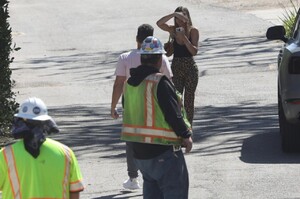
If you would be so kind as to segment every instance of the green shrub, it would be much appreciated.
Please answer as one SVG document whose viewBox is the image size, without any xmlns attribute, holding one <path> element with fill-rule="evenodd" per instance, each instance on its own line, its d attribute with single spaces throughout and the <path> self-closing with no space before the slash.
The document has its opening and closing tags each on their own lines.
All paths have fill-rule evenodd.
<svg viewBox="0 0 300 199">
<path fill-rule="evenodd" d="M 13 61 L 13 57 L 10 57 L 10 53 L 15 50 L 21 49 L 14 46 L 16 45 L 12 46 L 11 29 L 10 25 L 8 22 L 9 15 L 8 10 L 8 0 L 0 0 L 0 135 L 4 133 L 8 133 L 9 132 L 14 113 L 15 113 L 19 105 L 15 100 L 16 93 L 12 91 L 14 85 L 14 81 L 10 79 L 12 72 L 9 66 Z"/>
<path fill-rule="evenodd" d="M 298 1 L 296 1 L 290 0 L 291 6 L 292 7 L 287 8 L 286 6 L 282 5 L 284 12 L 283 17 L 280 17 L 280 19 L 283 23 L 283 25 L 285 28 L 286 32 L 286 36 L 287 38 L 291 38 L 293 33 L 293 29 L 294 27 L 295 21 L 299 7 Z"/>
</svg>

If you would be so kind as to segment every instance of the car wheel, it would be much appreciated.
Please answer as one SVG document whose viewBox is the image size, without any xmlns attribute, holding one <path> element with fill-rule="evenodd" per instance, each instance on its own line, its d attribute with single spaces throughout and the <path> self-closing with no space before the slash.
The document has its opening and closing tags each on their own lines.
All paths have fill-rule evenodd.
<svg viewBox="0 0 300 199">
<path fill-rule="evenodd" d="M 299 149 L 300 133 L 299 131 L 300 127 L 299 125 L 295 125 L 288 122 L 285 117 L 281 101 L 280 96 L 278 98 L 278 110 L 279 120 L 279 124 L 281 139 L 281 143 L 282 151 L 286 153 L 289 153 L 299 151 Z"/>
</svg>

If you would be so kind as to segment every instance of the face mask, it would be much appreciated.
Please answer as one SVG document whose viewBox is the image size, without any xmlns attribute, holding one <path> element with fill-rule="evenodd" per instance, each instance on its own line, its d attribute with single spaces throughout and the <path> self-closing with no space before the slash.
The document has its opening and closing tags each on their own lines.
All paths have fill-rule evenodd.
<svg viewBox="0 0 300 199">
<path fill-rule="evenodd" d="M 37 158 L 39 156 L 40 152 L 40 147 L 46 139 L 42 126 L 34 126 L 36 127 L 32 128 L 28 135 L 27 134 L 24 138 L 24 144 L 25 148 L 29 154 L 30 153 L 34 158 Z"/>
<path fill-rule="evenodd" d="M 21 139 L 25 137 L 30 133 L 30 129 L 27 125 L 25 121 L 21 118 L 15 118 L 13 122 L 12 131 L 12 136 L 16 139 Z"/>
<path fill-rule="evenodd" d="M 45 140 L 45 133 L 49 134 L 53 133 L 57 133 L 60 131 L 59 130 L 55 122 L 51 119 L 52 120 L 43 121 L 29 120 L 25 120 L 22 118 L 15 118 L 13 124 L 12 130 L 12 134 L 15 139 L 24 139 L 24 141 L 25 149 L 35 158 L 37 158 L 40 152 L 40 147 Z"/>
</svg>

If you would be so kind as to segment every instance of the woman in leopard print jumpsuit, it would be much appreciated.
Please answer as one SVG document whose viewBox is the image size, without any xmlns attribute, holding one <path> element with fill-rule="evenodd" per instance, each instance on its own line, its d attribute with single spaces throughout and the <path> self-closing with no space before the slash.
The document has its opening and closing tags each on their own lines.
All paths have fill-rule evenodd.
<svg viewBox="0 0 300 199">
<path fill-rule="evenodd" d="M 179 6 L 181 7 L 176 8 L 175 12 L 167 15 L 163 17 L 157 21 L 157 25 L 163 30 L 169 32 L 171 37 L 174 38 L 173 46 L 174 48 L 174 53 L 171 67 L 173 73 L 173 77 L 172 79 L 177 90 L 182 94 L 184 93 L 184 105 L 187 115 L 189 121 L 192 125 L 194 114 L 194 104 L 195 92 L 197 87 L 199 75 L 198 72 L 198 68 L 195 62 L 193 57 L 197 54 L 198 50 L 199 32 L 197 28 L 193 26 L 189 12 L 187 8 Z M 167 22 L 172 18 L 174 18 L 174 25 L 168 25 Z"/>
</svg>

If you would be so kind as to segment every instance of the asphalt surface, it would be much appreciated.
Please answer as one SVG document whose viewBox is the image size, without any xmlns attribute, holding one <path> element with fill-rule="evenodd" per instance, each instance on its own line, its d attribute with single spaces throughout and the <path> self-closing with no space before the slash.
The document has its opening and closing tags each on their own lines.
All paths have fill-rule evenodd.
<svg viewBox="0 0 300 199">
<path fill-rule="evenodd" d="M 132 192 L 122 188 L 122 182 L 127 178 L 125 154 L 125 144 L 118 139 L 122 120 L 112 120 L 109 115 L 114 69 L 119 54 L 135 47 L 136 28 L 143 23 L 148 23 L 155 27 L 155 35 L 163 41 L 167 41 L 168 35 L 158 29 L 155 23 L 161 16 L 173 12 L 178 5 L 188 6 L 194 24 L 200 31 L 199 53 L 195 58 L 199 67 L 200 75 L 195 101 L 194 144 L 193 153 L 186 155 L 190 178 L 190 199 L 209 198 L 285 198 L 300 197 L 292 190 L 298 190 L 298 183 L 291 184 L 293 177 L 299 178 L 298 172 L 292 172 L 300 161 L 298 156 L 285 156 L 280 152 L 276 110 L 276 55 L 280 47 L 280 43 L 266 41 L 265 32 L 268 27 L 279 23 L 277 15 L 278 10 L 258 11 L 237 11 L 204 4 L 197 4 L 173 0 L 155 1 L 133 0 L 127 1 L 117 0 L 113 1 L 97 0 L 63 0 L 19 0 L 10 2 L 10 14 L 14 40 L 22 49 L 14 54 L 15 60 L 12 65 L 13 78 L 16 82 L 15 91 L 19 92 L 17 98 L 19 102 L 31 96 L 41 97 L 48 106 L 50 114 L 57 122 L 61 129 L 61 134 L 52 137 L 70 146 L 76 153 L 83 173 L 86 189 L 81 193 L 82 198 L 106 199 L 115 198 L 142 198 L 142 190 Z M 286 167 L 290 170 L 287 174 Z"/>
</svg>

